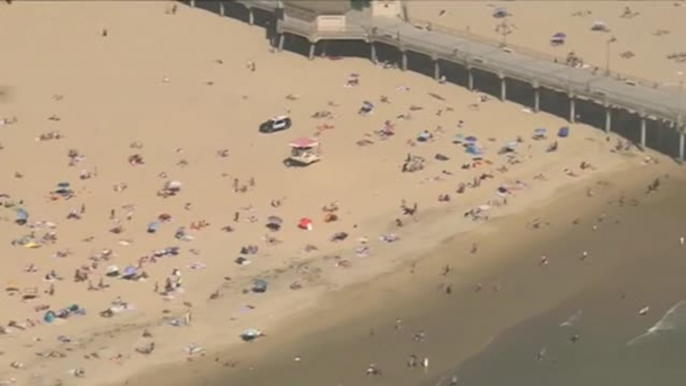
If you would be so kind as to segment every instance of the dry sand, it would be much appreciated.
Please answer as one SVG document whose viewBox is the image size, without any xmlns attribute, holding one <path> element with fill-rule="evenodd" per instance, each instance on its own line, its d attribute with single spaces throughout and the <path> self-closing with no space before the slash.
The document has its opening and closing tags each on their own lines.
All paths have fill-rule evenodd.
<svg viewBox="0 0 686 386">
<path fill-rule="evenodd" d="M 502 41 L 503 35 L 496 27 L 505 20 L 509 28 L 498 29 L 512 31 L 506 37 L 508 44 L 563 58 L 572 50 L 588 64 L 605 71 L 608 57 L 607 42 L 614 36 L 617 40 L 610 44 L 609 59 L 611 71 L 653 81 L 677 89 L 686 81 L 686 51 L 681 38 L 686 32 L 686 26 L 681 22 L 686 16 L 686 2 L 682 1 L 513 1 L 498 2 L 479 1 L 444 1 L 422 0 L 407 2 L 409 17 L 422 26 L 427 22 L 440 26 L 489 38 L 497 42 Z M 551 47 L 550 38 L 559 31 L 567 35 L 566 44 Z M 491 16 L 496 7 L 505 8 L 510 15 L 502 20 Z M 590 29 L 596 21 L 603 22 L 609 31 L 594 31 Z M 668 55 L 680 53 L 684 59 L 680 62 L 668 59 Z M 626 6 L 630 9 L 631 15 L 623 16 Z"/>
<path fill-rule="evenodd" d="M 0 28 L 4 50 L 0 68 L 4 83 L 11 91 L 0 105 L 0 119 L 17 117 L 15 124 L 0 126 L 3 203 L 18 205 L 0 212 L 0 253 L 4 258 L 0 320 L 7 333 L 1 336 L 0 377 L 1 382 L 43 385 L 72 384 L 71 370 L 83 370 L 88 384 L 117 383 L 150 366 L 193 360 L 186 349 L 192 344 L 211 350 L 240 348 L 239 332 L 251 326 L 270 332 L 285 317 L 316 303 L 326 291 L 374 277 L 426 252 L 454 234 L 474 229 L 487 232 L 489 228 L 462 216 L 465 211 L 501 198 L 496 193 L 497 186 L 522 181 L 527 187 L 511 190 L 507 206 L 489 209 L 490 217 L 524 211 L 564 188 L 599 173 L 642 166 L 643 154 L 610 152 L 616 140 L 584 125 L 572 125 L 570 138 L 560 140 L 558 152 L 545 152 L 554 139 L 532 141 L 533 128 L 545 126 L 553 133 L 566 123 L 552 116 L 523 113 L 516 104 L 487 100 L 476 112 L 467 106 L 478 103 L 479 95 L 413 74 L 381 69 L 359 59 L 309 61 L 291 53 L 271 54 L 262 29 L 180 6 L 176 15 L 165 14 L 168 4 L 157 2 L 17 2 L 0 5 Z M 305 169 L 289 170 L 282 165 L 290 139 L 320 134 L 323 161 Z M 180 246 L 179 255 L 141 264 L 148 279 L 133 281 L 104 277 L 108 265 L 137 265 L 142 257 L 171 246 Z M 490 163 L 469 169 L 460 169 L 471 158 L 451 139 L 458 133 L 478 136 Z M 293 129 L 263 136 L 256 129 L 269 116 L 288 113 L 293 120 Z M 42 320 L 47 309 L 56 311 L 76 303 L 87 313 L 46 323 Z M 416 173 L 399 172 L 407 152 L 426 157 L 426 168 Z M 497 149 L 519 136 L 525 141 L 517 147 L 518 164 L 509 165 Z M 161 296 L 165 281 L 175 268 L 183 275 L 182 290 Z M 266 294 L 242 294 L 255 276 L 269 279 L 271 285 Z M 240 266 L 233 262 L 247 244 L 260 247 L 249 266 Z M 169 180 L 182 181 L 181 193 L 164 199 L 155 193 Z M 119 299 L 133 308 L 107 319 L 98 315 Z M 69 200 L 49 194 L 59 182 L 69 182 L 75 194 Z M 396 125 L 395 135 L 382 141 L 373 133 L 388 119 Z M 462 194 L 455 194 L 459 182 L 469 183 L 484 173 L 494 176 Z M 283 230 L 272 234 L 264 227 L 269 214 L 284 218 Z M 154 235 L 146 232 L 147 225 L 164 212 L 172 217 Z M 338 202 L 338 222 L 324 223 L 323 206 Z M 354 257 L 359 237 L 368 237 L 371 251 L 367 258 Z M 420 205 L 416 217 L 404 216 L 399 207 L 402 200 Z M 33 232 L 40 248 L 31 248 L 11 243 Z M 363 100 L 373 101 L 377 107 L 371 117 L 356 114 Z M 423 130 L 433 131 L 434 141 L 407 145 Z M 31 213 L 27 225 L 14 223 L 16 206 Z M 315 229 L 309 232 L 296 228 L 300 217 L 312 217 Z M 402 239 L 388 246 L 378 240 L 379 235 L 397 232 Z M 85 266 L 90 272 L 87 281 L 74 282 L 74 271 Z M 194 240 L 181 242 L 173 234 L 183 225 Z M 172 327 L 168 321 L 193 315 L 190 326 Z M 134 349 L 152 340 L 156 349 L 148 356 Z M 343 88 L 351 73 L 359 74 L 360 86 Z M 58 131 L 61 139 L 38 142 L 37 136 Z M 328 241 L 335 232 L 348 232 L 348 239 L 338 243 Z M 315 111 L 329 110 L 333 119 L 310 119 Z M 84 156 L 73 166 L 68 166 L 70 149 Z M 140 153 L 145 164 L 133 166 L 126 159 Z M 397 119 L 414 105 L 424 109 L 412 111 L 412 120 Z M 108 288 L 89 292 L 88 281 L 96 285 L 101 279 Z M 44 244 L 41 237 L 52 230 L 58 241 Z M 262 239 L 267 233 L 282 242 L 270 246 Z M 190 224 L 203 220 L 210 226 L 193 231 Z M 582 159 L 593 164 L 596 170 L 579 170 Z M 62 280 L 44 280 L 53 269 Z M 449 203 L 436 200 L 441 193 L 452 196 Z M 370 139 L 374 144 L 360 148 L 355 142 Z M 317 245 L 317 252 L 303 252 L 306 244 Z M 296 280 L 305 287 L 298 291 L 288 288 Z M 446 162 L 433 159 L 438 152 L 451 158 Z M 393 223 L 400 216 L 407 225 L 399 229 Z M 83 210 L 80 221 L 66 215 Z M 124 229 L 119 235 L 108 231 L 119 225 Z M 247 192 L 234 192 L 234 180 Z M 254 72 L 245 67 L 250 60 L 257 65 Z M 114 186 L 124 183 L 129 188 L 116 192 Z M 90 179 L 80 179 L 81 171 L 93 174 Z M 269 205 L 274 199 L 283 203 L 278 209 Z M 221 149 L 228 149 L 228 157 L 217 156 Z M 113 251 L 108 260 L 102 256 L 105 249 Z M 191 269 L 197 261 L 207 269 Z M 140 337 L 147 328 L 153 338 Z M 392 103 L 380 103 L 382 94 Z M 334 127 L 318 131 L 324 123 Z M 543 173 L 547 181 L 533 179 Z M 234 232 L 221 231 L 229 224 Z"/>
</svg>

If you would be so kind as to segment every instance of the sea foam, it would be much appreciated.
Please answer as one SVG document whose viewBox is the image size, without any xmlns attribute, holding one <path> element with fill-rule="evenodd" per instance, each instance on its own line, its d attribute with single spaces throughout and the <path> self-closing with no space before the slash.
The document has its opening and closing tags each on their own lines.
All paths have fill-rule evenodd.
<svg viewBox="0 0 686 386">
<path fill-rule="evenodd" d="M 686 327 L 686 301 L 680 301 L 670 308 L 658 322 L 647 330 L 647 332 L 628 341 L 627 345 L 631 346 L 642 340 L 643 340 L 657 334 L 662 331 L 676 330 L 681 328 Z"/>
</svg>

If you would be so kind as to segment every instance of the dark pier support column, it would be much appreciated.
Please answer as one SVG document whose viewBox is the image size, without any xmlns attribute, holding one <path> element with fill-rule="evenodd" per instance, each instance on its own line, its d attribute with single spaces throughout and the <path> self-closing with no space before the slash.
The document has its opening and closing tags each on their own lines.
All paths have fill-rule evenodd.
<svg viewBox="0 0 686 386">
<path fill-rule="evenodd" d="M 683 124 L 681 116 L 679 115 L 676 120 L 676 128 L 679 132 L 679 162 L 683 164 L 685 156 L 685 138 L 686 134 L 684 130 L 686 129 Z"/>
<path fill-rule="evenodd" d="M 501 85 L 500 100 L 504 102 L 505 100 L 506 102 L 507 94 L 507 88 L 506 79 L 504 75 L 503 74 L 499 74 L 498 76 L 500 80 Z"/>
<path fill-rule="evenodd" d="M 605 109 L 605 131 L 608 135 L 609 134 L 611 130 L 611 123 L 612 119 L 611 108 L 610 106 L 606 104 Z"/>
<path fill-rule="evenodd" d="M 468 89 L 471 91 L 475 90 L 474 89 L 474 77 L 472 69 L 470 66 L 467 66 L 468 80 Z"/>
<path fill-rule="evenodd" d="M 646 126 L 647 122 L 646 121 L 646 117 L 644 113 L 643 112 L 640 116 L 640 144 L 643 151 L 645 151 L 646 143 Z"/>
<path fill-rule="evenodd" d="M 540 110 L 540 88 L 538 82 L 534 82 L 533 85 L 534 98 L 533 111 L 534 113 L 538 113 Z"/>
<path fill-rule="evenodd" d="M 378 61 L 377 55 L 376 46 L 375 42 L 371 42 L 370 45 L 371 54 L 371 58 L 372 62 L 376 64 Z"/>
<path fill-rule="evenodd" d="M 571 123 L 575 123 L 576 115 L 575 106 L 576 108 L 576 100 L 575 95 L 570 93 L 569 96 L 570 109 L 569 110 L 569 122 Z"/>
<path fill-rule="evenodd" d="M 401 65 L 402 71 L 406 71 L 407 69 L 408 64 L 408 60 L 406 51 L 403 50 L 402 53 L 402 57 L 401 61 L 402 61 Z"/>
<path fill-rule="evenodd" d="M 434 79 L 439 82 L 441 74 L 440 71 L 440 65 L 438 60 L 436 59 L 434 59 Z"/>
<path fill-rule="evenodd" d="M 283 48 L 285 39 L 285 35 L 283 33 L 279 35 L 278 45 L 278 49 L 279 51 L 283 51 Z"/>
<path fill-rule="evenodd" d="M 248 8 L 249 16 L 249 23 L 250 25 L 254 25 L 254 13 L 252 7 L 250 7 Z"/>
<path fill-rule="evenodd" d="M 219 11 L 221 16 L 225 16 L 225 6 L 224 1 L 220 1 L 219 4 Z"/>
<path fill-rule="evenodd" d="M 329 42 L 330 41 L 326 40 L 322 42 L 322 51 L 320 56 L 322 57 L 326 57 L 327 55 L 328 48 Z"/>
<path fill-rule="evenodd" d="M 309 60 L 312 60 L 314 58 L 315 48 L 315 44 L 314 42 L 310 42 L 309 55 Z"/>
</svg>

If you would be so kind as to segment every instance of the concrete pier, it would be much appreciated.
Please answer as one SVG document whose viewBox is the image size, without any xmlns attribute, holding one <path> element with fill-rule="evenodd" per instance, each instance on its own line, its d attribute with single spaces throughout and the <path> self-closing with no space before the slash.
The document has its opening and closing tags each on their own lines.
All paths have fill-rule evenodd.
<svg viewBox="0 0 686 386">
<path fill-rule="evenodd" d="M 471 68 L 472 67 L 467 67 L 468 79 L 468 89 L 471 91 L 475 90 L 474 89 L 474 79 L 473 72 Z"/>
<path fill-rule="evenodd" d="M 311 61 L 314 57 L 315 49 L 316 46 L 315 43 L 311 42 L 310 44 L 309 51 L 309 58 Z"/>
<path fill-rule="evenodd" d="M 401 59 L 402 63 L 401 64 L 402 71 L 406 71 L 407 69 L 408 63 L 407 52 L 403 50 L 401 53 L 402 58 Z"/>
<path fill-rule="evenodd" d="M 434 79 L 437 81 L 439 81 L 441 76 L 440 65 L 438 61 L 439 60 L 434 60 Z"/>
<path fill-rule="evenodd" d="M 220 1 L 219 4 L 219 8 L 220 16 L 225 16 L 225 8 L 224 1 Z"/>
<path fill-rule="evenodd" d="M 533 89 L 534 97 L 533 113 L 538 113 L 540 110 L 540 88 L 536 85 L 535 84 Z"/>
<path fill-rule="evenodd" d="M 378 61 L 376 48 L 376 44 L 373 42 L 371 42 L 370 44 L 370 48 L 371 54 L 370 52 L 371 57 L 371 61 L 376 64 Z"/>
<path fill-rule="evenodd" d="M 254 25 L 255 20 L 254 19 L 254 13 L 252 7 L 250 7 L 248 8 L 249 16 L 249 23 L 250 25 Z"/>
<path fill-rule="evenodd" d="M 612 116 L 612 112 L 611 107 L 606 105 L 605 108 L 605 132 L 609 134 L 611 130 Z"/>
</svg>

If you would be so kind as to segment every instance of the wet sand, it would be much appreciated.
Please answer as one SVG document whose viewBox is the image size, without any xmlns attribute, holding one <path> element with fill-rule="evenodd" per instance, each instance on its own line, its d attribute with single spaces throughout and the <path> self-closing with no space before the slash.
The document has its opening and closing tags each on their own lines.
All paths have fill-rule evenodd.
<svg viewBox="0 0 686 386">
<path fill-rule="evenodd" d="M 678 198 L 686 189 L 686 180 L 672 177 L 659 192 L 646 196 L 642 182 L 649 183 L 656 172 L 680 172 L 670 165 L 636 173 L 613 176 L 612 182 L 592 198 L 585 196 L 585 186 L 558 195 L 559 201 L 522 215 L 517 215 L 497 221 L 493 231 L 479 237 L 479 251 L 473 256 L 469 250 L 472 237 L 458 236 L 422 258 L 411 275 L 409 268 L 329 297 L 322 305 L 297 317 L 270 337 L 246 346 L 234 368 L 229 369 L 212 363 L 214 355 L 205 363 L 199 363 L 178 383 L 157 373 L 137 381 L 162 380 L 180 385 L 202 378 L 207 385 L 221 385 L 229 381 L 234 385 L 274 384 L 287 385 L 317 384 L 330 385 L 448 385 L 454 373 L 463 385 L 503 384 L 504 380 L 536 385 L 548 380 L 605 380 L 623 379 L 597 365 L 594 371 L 584 371 L 590 360 L 598 361 L 603 354 L 616 356 L 615 370 L 626 363 L 621 361 L 626 342 L 649 328 L 678 300 L 686 297 L 686 287 L 678 280 L 686 270 L 686 262 L 677 258 L 686 252 L 679 244 L 679 231 L 686 228 Z M 584 310 L 581 322 L 571 330 L 558 326 L 579 309 Z M 406 366 L 412 353 L 421 361 L 429 357 L 429 368 Z M 526 224 L 539 216 L 551 225 L 532 231 Z M 461 259 L 479 259 L 482 263 L 478 269 L 460 263 Z M 372 362 L 384 375 L 368 376 L 365 371 Z M 644 362 L 649 374 L 660 370 L 663 364 Z M 535 356 L 545 346 L 547 350 L 546 362 L 539 363 Z M 638 312 L 646 303 L 652 307 L 648 316 L 638 316 Z M 231 353 L 217 354 L 220 363 L 237 356 Z M 503 232 L 518 235 L 517 241 L 500 237 Z M 421 342 L 412 338 L 422 330 L 427 334 Z M 539 256 L 546 254 L 550 263 L 542 267 Z M 448 275 L 441 274 L 446 263 L 454 267 Z M 576 332 L 582 336 L 576 344 L 568 342 Z M 496 366 L 512 370 L 500 373 L 489 370 Z M 453 285 L 452 295 L 446 294 L 444 283 Z M 579 378 L 564 378 L 573 371 L 580 372 Z M 578 226 L 571 224 L 576 215 L 580 217 Z M 653 272 L 642 275 L 649 266 Z M 552 369 L 541 376 L 544 367 Z M 483 356 L 472 357 L 485 349 Z M 624 205 L 617 202 L 623 195 Z"/>
</svg>

